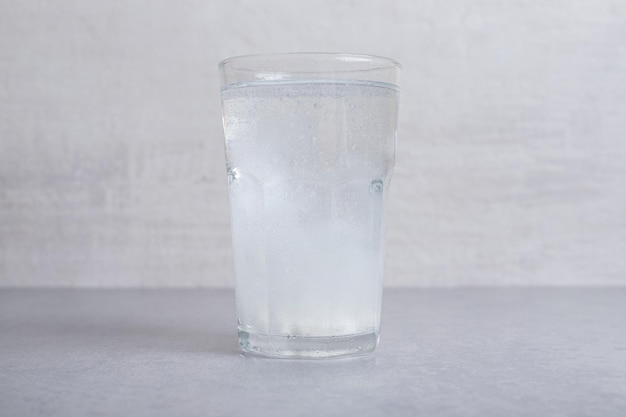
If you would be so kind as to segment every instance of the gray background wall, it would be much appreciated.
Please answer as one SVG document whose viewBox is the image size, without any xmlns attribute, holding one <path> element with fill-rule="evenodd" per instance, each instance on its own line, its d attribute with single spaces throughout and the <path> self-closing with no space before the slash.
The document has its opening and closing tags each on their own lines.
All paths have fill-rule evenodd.
<svg viewBox="0 0 626 417">
<path fill-rule="evenodd" d="M 617 0 L 465 1 L 390 0 L 386 1 L 164 1 L 0 0 L 0 286 L 232 286 L 228 207 L 222 143 L 217 62 L 228 56 L 250 53 L 296 51 L 343 51 L 369 53 L 395 57 L 404 65 L 397 163 L 391 191 L 386 284 L 391 285 L 577 285 L 626 284 L 626 2 Z"/>
</svg>

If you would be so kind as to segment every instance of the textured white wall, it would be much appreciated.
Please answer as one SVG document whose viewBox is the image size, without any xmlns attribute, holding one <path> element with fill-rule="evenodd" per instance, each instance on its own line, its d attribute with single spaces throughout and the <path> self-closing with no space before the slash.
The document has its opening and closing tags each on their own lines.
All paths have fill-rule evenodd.
<svg viewBox="0 0 626 417">
<path fill-rule="evenodd" d="M 404 64 L 398 155 L 391 196 L 386 283 L 390 285 L 423 285 L 626 284 L 626 2 L 617 0 L 469 1 L 400 0 L 251 1 L 159 1 L 0 0 L 0 285 L 155 286 L 232 285 L 227 191 L 224 171 L 217 62 L 224 57 L 248 53 L 294 51 L 348 51 L 392 56 Z"/>
</svg>

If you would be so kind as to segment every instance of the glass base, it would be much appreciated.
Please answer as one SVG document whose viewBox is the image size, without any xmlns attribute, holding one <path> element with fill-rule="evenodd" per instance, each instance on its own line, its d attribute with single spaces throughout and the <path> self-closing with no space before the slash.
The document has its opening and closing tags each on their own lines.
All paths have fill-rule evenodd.
<svg viewBox="0 0 626 417">
<path fill-rule="evenodd" d="M 244 353 L 276 358 L 309 359 L 316 359 L 340 357 L 359 355 L 370 353 L 375 349 L 378 343 L 379 337 L 376 333 L 365 333 L 349 335 L 321 337 L 279 336 L 250 333 L 239 329 L 239 344 Z"/>
</svg>

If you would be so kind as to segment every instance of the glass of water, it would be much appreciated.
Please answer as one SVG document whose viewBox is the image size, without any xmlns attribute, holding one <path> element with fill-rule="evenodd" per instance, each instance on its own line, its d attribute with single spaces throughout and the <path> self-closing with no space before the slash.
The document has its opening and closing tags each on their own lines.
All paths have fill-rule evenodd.
<svg viewBox="0 0 626 417">
<path fill-rule="evenodd" d="M 363 354 L 375 350 L 379 337 L 384 263 L 384 217 L 388 188 L 394 165 L 398 111 L 400 65 L 391 59 L 368 55 L 297 53 L 243 56 L 227 59 L 220 63 L 222 105 L 227 174 L 229 187 L 239 340 L 243 352 L 273 357 L 318 358 Z"/>
</svg>

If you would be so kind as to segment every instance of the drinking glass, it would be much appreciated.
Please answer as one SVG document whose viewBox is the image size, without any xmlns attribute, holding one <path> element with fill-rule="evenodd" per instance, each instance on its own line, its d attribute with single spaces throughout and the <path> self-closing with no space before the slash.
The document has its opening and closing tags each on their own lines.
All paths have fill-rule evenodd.
<svg viewBox="0 0 626 417">
<path fill-rule="evenodd" d="M 342 54 L 294 53 L 243 56 L 227 59 L 219 63 L 227 175 L 229 188 L 239 341 L 244 352 L 273 357 L 300 358 L 318 358 L 363 354 L 375 350 L 379 338 L 384 262 L 384 219 L 388 189 L 394 165 L 398 110 L 400 65 L 392 59 L 368 55 Z"/>
</svg>

